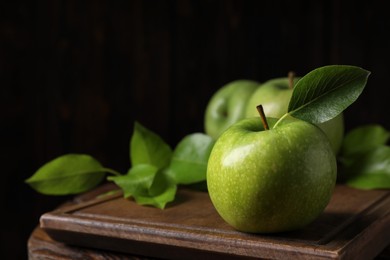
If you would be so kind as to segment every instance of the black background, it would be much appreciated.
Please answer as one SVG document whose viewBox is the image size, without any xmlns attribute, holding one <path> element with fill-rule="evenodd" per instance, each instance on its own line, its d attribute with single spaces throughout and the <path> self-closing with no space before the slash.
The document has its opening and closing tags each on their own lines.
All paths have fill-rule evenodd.
<svg viewBox="0 0 390 260">
<path fill-rule="evenodd" d="M 41 214 L 54 208 L 69 197 L 51 197 L 38 194 L 23 182 L 46 162 L 56 157 L 70 152 L 90 154 L 109 167 L 125 173 L 129 166 L 128 146 L 135 119 L 158 134 L 173 147 L 185 134 L 203 130 L 203 114 L 209 98 L 221 86 L 235 79 L 252 79 L 261 82 L 271 78 L 285 76 L 291 70 L 302 76 L 311 70 L 329 64 L 347 64 L 360 66 L 372 72 L 365 90 L 358 100 L 344 112 L 347 130 L 362 124 L 377 123 L 390 128 L 388 116 L 390 57 L 390 21 L 386 1 L 354 1 L 350 0 L 316 1 L 205 1 L 201 0 L 151 1 L 144 0 L 132 1 L 67 1 L 54 0 L 50 1 L 3 1 L 0 5 L 0 65 L 1 207 L 2 211 L 1 248 L 2 259 L 23 259 L 27 257 L 27 239 L 38 222 Z"/>
</svg>

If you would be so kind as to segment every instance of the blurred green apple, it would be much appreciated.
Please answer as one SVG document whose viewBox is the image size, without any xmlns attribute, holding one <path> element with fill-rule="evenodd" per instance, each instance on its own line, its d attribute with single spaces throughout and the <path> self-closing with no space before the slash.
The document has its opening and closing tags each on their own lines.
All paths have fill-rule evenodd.
<svg viewBox="0 0 390 260">
<path fill-rule="evenodd" d="M 301 228 L 309 224 L 321 214 L 330 200 L 336 182 L 336 159 L 326 135 L 316 126 L 304 121 L 292 118 L 272 129 L 277 119 L 267 118 L 271 129 L 266 131 L 259 118 L 252 117 L 244 119 L 234 124 L 219 137 L 212 150 L 209 158 L 207 172 L 207 182 L 208 190 L 211 200 L 217 211 L 224 220 L 237 230 L 245 232 L 262 233 L 270 233 L 288 231 Z"/>
<path fill-rule="evenodd" d="M 287 77 L 271 79 L 260 85 L 258 87 L 253 93 L 251 97 L 248 102 L 246 110 L 246 117 L 250 117 L 257 116 L 258 118 L 258 113 L 256 108 L 260 103 L 263 106 L 265 114 L 269 117 L 279 118 L 287 112 L 290 99 L 291 99 L 293 87 L 291 84 L 295 85 L 300 78 L 294 77 L 292 82 L 290 81 L 291 79 Z"/>
<path fill-rule="evenodd" d="M 262 104 L 265 114 L 270 117 L 279 118 L 288 112 L 288 107 L 292 94 L 294 85 L 298 82 L 300 78 L 294 77 L 285 77 L 283 78 L 271 79 L 260 85 L 258 87 L 249 100 L 246 110 L 246 117 L 259 116 L 256 109 L 257 105 Z M 328 137 L 335 155 L 339 152 L 344 134 L 344 119 L 342 113 L 334 118 L 326 122 L 317 125 L 325 132 Z"/>
<path fill-rule="evenodd" d="M 251 80 L 235 80 L 221 87 L 211 98 L 206 108 L 204 121 L 205 133 L 217 140 L 221 133 L 234 123 L 246 117 L 247 102 L 259 85 L 258 82 Z"/>
</svg>

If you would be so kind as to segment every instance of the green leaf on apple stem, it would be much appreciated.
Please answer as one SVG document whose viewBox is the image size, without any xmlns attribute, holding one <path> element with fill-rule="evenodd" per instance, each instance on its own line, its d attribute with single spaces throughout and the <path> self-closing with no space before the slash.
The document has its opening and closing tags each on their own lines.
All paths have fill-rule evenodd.
<svg viewBox="0 0 390 260">
<path fill-rule="evenodd" d="M 172 159 L 168 169 L 169 174 L 177 184 L 190 184 L 200 182 L 206 180 L 207 162 L 213 146 L 215 142 L 214 139 L 207 135 L 202 133 L 194 133 L 186 136 L 179 142 L 175 149 L 173 153 Z"/>
<path fill-rule="evenodd" d="M 288 109 L 288 114 L 294 117 L 314 124 L 323 123 L 337 116 L 357 99 L 362 92 L 366 84 L 370 72 L 359 67 L 347 65 L 331 65 L 318 68 L 310 72 L 300 79 L 294 88 Z"/>
<path fill-rule="evenodd" d="M 134 131 L 130 143 L 130 159 L 133 166 L 140 164 L 149 164 L 161 169 L 169 165 L 170 160 L 172 155 L 172 150 L 168 144 L 164 142 L 162 138 L 153 132 L 149 130 L 137 122 L 135 122 Z"/>
<path fill-rule="evenodd" d="M 390 147 L 382 145 L 367 153 L 359 157 L 359 159 L 354 161 L 352 165 L 350 165 L 349 170 L 351 173 L 350 177 L 347 179 L 346 184 L 352 187 L 362 189 L 379 189 L 390 188 Z"/>
<path fill-rule="evenodd" d="M 144 205 L 150 205 L 162 209 L 164 209 L 167 203 L 174 200 L 176 192 L 176 185 L 165 172 L 152 165 L 144 164 L 138 164 L 131 168 L 126 175 L 118 176 L 109 176 L 107 180 L 114 181 L 122 190 L 125 198 L 133 197 L 137 204 Z"/>
<path fill-rule="evenodd" d="M 97 186 L 104 179 L 106 172 L 115 172 L 105 168 L 95 159 L 89 155 L 81 154 L 67 154 L 56 158 L 46 163 L 40 168 L 29 178 L 24 181 L 38 192 L 48 195 L 65 195 L 76 194 L 87 191 Z"/>
</svg>

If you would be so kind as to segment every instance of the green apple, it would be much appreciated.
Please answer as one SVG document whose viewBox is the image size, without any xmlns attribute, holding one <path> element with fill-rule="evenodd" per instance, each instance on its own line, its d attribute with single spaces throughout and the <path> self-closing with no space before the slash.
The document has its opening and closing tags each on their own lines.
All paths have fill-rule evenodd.
<svg viewBox="0 0 390 260">
<path fill-rule="evenodd" d="M 259 86 L 248 101 L 246 112 L 246 117 L 258 116 L 256 108 L 257 105 L 262 104 L 265 114 L 270 117 L 279 118 L 287 113 L 289 102 L 291 98 L 293 90 L 293 86 L 298 82 L 299 78 L 294 78 L 292 83 L 291 78 L 286 77 L 284 78 L 278 78 L 269 80 Z M 342 112 L 336 117 L 326 122 L 317 125 L 325 132 L 328 137 L 330 142 L 331 142 L 332 148 L 335 154 L 339 153 L 344 134 L 344 120 Z"/>
<path fill-rule="evenodd" d="M 277 78 L 269 80 L 259 86 L 253 93 L 251 97 L 248 101 L 246 111 L 246 117 L 250 117 L 257 116 L 258 118 L 258 113 L 256 108 L 260 103 L 263 106 L 265 114 L 269 117 L 279 118 L 287 112 L 290 99 L 291 99 L 293 87 L 291 84 L 291 78 L 285 77 L 283 78 Z M 296 84 L 300 78 L 294 77 L 293 84 Z"/>
<path fill-rule="evenodd" d="M 205 133 L 214 138 L 217 139 L 221 133 L 234 123 L 244 118 L 246 113 L 247 102 L 259 85 L 258 82 L 250 80 L 235 80 L 221 87 L 210 99 L 206 108 L 204 121 Z"/>
<path fill-rule="evenodd" d="M 241 120 L 230 127 L 218 138 L 210 154 L 207 170 L 207 182 L 208 190 L 211 200 L 217 211 L 226 222 L 239 231 L 257 233 L 270 233 L 288 231 L 302 228 L 316 219 L 323 211 L 329 202 L 336 182 L 336 159 L 326 135 L 316 126 L 307 122 L 292 118 L 283 121 L 274 128 L 272 128 L 277 119 L 268 118 L 271 130 L 265 130 L 259 118 L 252 117 Z"/>
</svg>

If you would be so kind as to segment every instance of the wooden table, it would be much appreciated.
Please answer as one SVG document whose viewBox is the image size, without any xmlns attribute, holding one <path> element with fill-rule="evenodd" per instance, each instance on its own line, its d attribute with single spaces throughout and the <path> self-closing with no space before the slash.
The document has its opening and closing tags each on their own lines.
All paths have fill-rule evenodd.
<svg viewBox="0 0 390 260">
<path fill-rule="evenodd" d="M 390 259 L 390 191 L 383 190 L 373 191 L 362 191 L 338 185 L 331 201 L 323 214 L 313 223 L 304 229 L 299 231 L 273 235 L 258 235 L 242 233 L 234 230 L 223 221 L 215 211 L 210 201 L 207 193 L 184 189 L 180 189 L 176 201 L 165 210 L 140 206 L 129 200 L 124 200 L 120 194 L 104 196 L 99 196 L 114 187 L 110 185 L 105 185 L 89 193 L 76 197 L 74 201 L 62 206 L 57 209 L 42 215 L 40 225 L 32 233 L 28 242 L 29 259 L 140 259 L 159 258 L 192 259 L 262 258 L 281 259 Z"/>
</svg>

